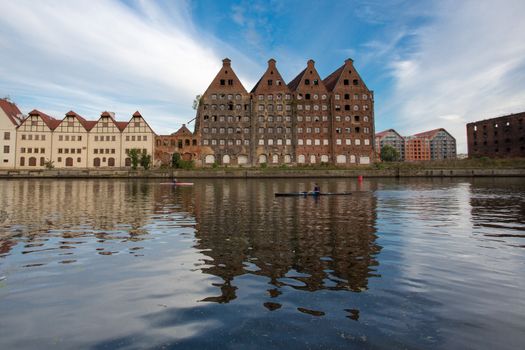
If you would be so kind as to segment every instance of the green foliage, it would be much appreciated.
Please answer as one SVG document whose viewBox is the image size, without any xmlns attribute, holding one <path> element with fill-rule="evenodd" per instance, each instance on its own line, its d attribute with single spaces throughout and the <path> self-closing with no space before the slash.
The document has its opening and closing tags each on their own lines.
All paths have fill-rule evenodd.
<svg viewBox="0 0 525 350">
<path fill-rule="evenodd" d="M 195 168 L 194 167 L 194 161 L 192 160 L 187 161 L 182 159 L 179 153 L 175 153 L 172 155 L 172 159 L 171 166 L 176 169 L 186 169 L 186 170 Z"/>
<path fill-rule="evenodd" d="M 140 150 L 134 148 L 130 150 L 128 154 L 131 160 L 131 166 L 133 170 L 136 170 L 138 166 L 140 159 L 140 154 L 141 154 Z"/>
<path fill-rule="evenodd" d="M 264 163 L 260 163 L 260 168 L 265 169 L 269 166 L 267 164 L 265 161 Z"/>
<path fill-rule="evenodd" d="M 382 147 L 381 152 L 381 160 L 387 162 L 391 162 L 399 160 L 399 153 L 393 146 L 389 145 L 386 145 Z"/>
<path fill-rule="evenodd" d="M 214 169 L 218 168 L 218 164 L 219 163 L 215 162 L 212 164 L 212 168 Z"/>
<path fill-rule="evenodd" d="M 141 155 L 140 162 L 141 166 L 146 170 L 147 170 L 150 168 L 151 164 L 151 155 L 144 153 Z"/>
<path fill-rule="evenodd" d="M 48 169 L 53 169 L 54 167 L 54 162 L 52 160 L 46 159 L 45 163 L 44 164 L 45 168 Z"/>
</svg>

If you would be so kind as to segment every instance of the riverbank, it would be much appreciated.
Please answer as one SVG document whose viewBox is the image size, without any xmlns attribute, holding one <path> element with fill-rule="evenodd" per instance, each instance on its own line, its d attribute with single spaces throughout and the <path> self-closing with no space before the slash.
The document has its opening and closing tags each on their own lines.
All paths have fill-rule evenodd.
<svg viewBox="0 0 525 350">
<path fill-rule="evenodd" d="M 272 168 L 270 169 L 217 169 L 183 170 L 159 169 L 146 171 L 142 170 L 104 170 L 100 169 L 94 170 L 90 169 L 82 170 L 12 170 L 0 171 L 0 179 L 21 178 L 170 178 L 174 176 L 182 178 L 355 178 L 359 176 L 378 178 L 405 177 L 525 177 L 525 168 L 401 168 L 375 169 L 371 168 L 355 169 L 286 169 Z"/>
</svg>

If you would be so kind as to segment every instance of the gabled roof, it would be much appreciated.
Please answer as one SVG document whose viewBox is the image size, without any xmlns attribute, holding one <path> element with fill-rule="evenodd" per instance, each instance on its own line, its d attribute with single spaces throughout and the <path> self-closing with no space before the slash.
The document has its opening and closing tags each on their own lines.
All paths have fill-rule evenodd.
<svg viewBox="0 0 525 350">
<path fill-rule="evenodd" d="M 177 131 L 171 134 L 172 135 L 180 135 L 178 134 L 190 135 L 190 136 L 194 134 L 187 128 L 185 124 L 183 124 Z"/>
<path fill-rule="evenodd" d="M 361 77 L 353 65 L 353 60 L 349 58 L 345 60 L 344 64 L 336 70 L 323 80 L 323 82 L 329 91 L 333 91 L 337 86 L 337 85 L 341 84 L 341 80 L 348 79 L 351 80 L 357 79 L 364 88 L 368 89 L 366 85 Z M 343 79 L 341 78 L 344 76 L 346 77 Z"/>
<path fill-rule="evenodd" d="M 120 131 L 122 131 L 127 127 L 128 123 L 129 122 L 118 121 L 114 121 L 115 124 Z"/>
<path fill-rule="evenodd" d="M 133 113 L 132 118 L 126 124 L 126 125 L 123 130 L 126 128 L 133 119 L 134 118 L 141 118 L 147 126 L 151 131 L 152 132 L 156 135 L 156 134 L 151 127 L 147 122 L 142 116 L 140 112 L 139 111 L 135 111 L 137 112 Z M 122 122 L 118 122 L 116 123 L 120 123 Z"/>
<path fill-rule="evenodd" d="M 307 89 L 312 91 L 319 90 L 326 91 L 326 88 L 317 71 L 315 67 L 315 61 L 310 59 L 307 63 L 307 67 L 287 85 L 292 91 L 296 91 L 300 89 Z M 310 81 L 312 82 L 308 85 L 305 84 L 306 79 L 312 80 Z M 317 85 L 312 83 L 317 79 Z"/>
<path fill-rule="evenodd" d="M 276 62 L 273 58 L 268 61 L 268 65 L 267 69 L 256 84 L 251 91 L 251 93 L 255 93 L 260 90 L 265 89 L 275 92 L 289 92 L 289 90 L 276 66 Z M 268 80 L 272 80 L 273 82 L 280 81 L 282 85 L 271 84 L 273 85 L 268 85 Z"/>
<path fill-rule="evenodd" d="M 66 117 L 75 117 L 87 131 L 89 131 L 96 125 L 97 121 L 89 121 L 84 118 L 72 110 L 67 113 L 66 112 Z"/>
<path fill-rule="evenodd" d="M 385 136 L 390 133 L 392 132 L 399 136 L 401 139 L 402 137 L 396 130 L 392 129 L 388 129 L 381 132 L 375 134 L 375 137 L 381 137 Z"/>
<path fill-rule="evenodd" d="M 307 69 L 306 67 L 305 69 L 298 74 L 293 80 L 288 83 L 288 86 L 290 90 L 294 91 L 296 90 L 304 75 Z"/>
<path fill-rule="evenodd" d="M 223 65 L 209 86 L 204 93 L 204 95 L 212 91 L 221 91 L 228 92 L 226 91 L 248 93 L 244 87 L 239 79 L 231 67 L 231 61 L 228 57 L 222 60 Z M 228 80 L 233 80 L 233 85 L 227 85 Z M 222 80 L 224 80 L 226 84 L 221 86 L 220 82 Z"/>
<path fill-rule="evenodd" d="M 446 133 L 450 136 L 453 137 L 450 133 L 443 128 L 437 128 L 439 129 L 435 129 L 412 135 L 419 138 L 426 138 L 430 139 L 434 137 L 435 137 L 438 132 L 442 131 Z"/>
<path fill-rule="evenodd" d="M 16 126 L 20 125 L 23 119 L 23 115 L 19 109 L 15 104 L 11 102 L 6 99 L 0 99 L 0 107 L 4 112 L 7 116 L 10 121 Z"/>
<path fill-rule="evenodd" d="M 58 120 L 46 114 L 35 109 L 28 113 L 29 116 L 39 116 L 44 122 L 48 127 L 49 129 L 53 130 L 60 124 L 61 120 Z"/>
</svg>

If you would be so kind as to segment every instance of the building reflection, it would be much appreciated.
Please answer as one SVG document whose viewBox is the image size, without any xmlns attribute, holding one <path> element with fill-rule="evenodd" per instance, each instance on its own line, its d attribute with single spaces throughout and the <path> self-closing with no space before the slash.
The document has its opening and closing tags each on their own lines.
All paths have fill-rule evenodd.
<svg viewBox="0 0 525 350">
<path fill-rule="evenodd" d="M 376 199 L 368 182 L 360 186 L 357 182 L 331 181 L 319 182 L 323 191 L 339 192 L 363 190 L 351 196 L 312 198 L 274 198 L 274 192 L 292 192 L 309 189 L 314 183 L 296 179 L 289 181 L 261 180 L 240 181 L 218 180 L 195 188 L 195 200 L 197 227 L 195 235 L 197 240 L 195 247 L 207 256 L 205 264 L 201 269 L 204 273 L 220 277 L 223 282 L 216 285 L 220 290 L 220 295 L 207 298 L 203 301 L 226 303 L 236 298 L 235 278 L 248 273 L 268 277 L 272 286 L 267 290 L 271 298 L 280 295 L 280 287 L 287 286 L 300 290 L 315 291 L 323 289 L 361 291 L 367 289 L 369 277 L 376 276 L 375 271 L 378 264 L 376 257 L 381 248 L 376 243 L 375 227 L 376 219 Z M 276 303 L 266 303 L 267 308 L 275 309 L 281 306 Z"/>
</svg>

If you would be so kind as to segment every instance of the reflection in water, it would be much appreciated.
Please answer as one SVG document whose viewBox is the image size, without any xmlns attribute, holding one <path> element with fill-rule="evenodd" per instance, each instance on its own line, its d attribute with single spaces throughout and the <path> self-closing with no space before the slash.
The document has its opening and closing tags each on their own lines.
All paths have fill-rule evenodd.
<svg viewBox="0 0 525 350">
<path fill-rule="evenodd" d="M 525 185 L 522 179 L 397 179 L 365 180 L 361 185 L 354 179 L 328 179 L 319 182 L 324 191 L 337 192 L 354 191 L 352 196 L 312 198 L 274 198 L 274 192 L 293 192 L 311 189 L 314 182 L 306 179 L 256 180 L 195 180 L 195 186 L 183 188 L 161 185 L 159 181 L 131 180 L 0 180 L 0 349 L 70 348 L 329 348 L 333 349 L 364 348 L 441 348 L 513 349 L 522 346 L 525 320 L 524 236 L 525 228 Z"/>
<path fill-rule="evenodd" d="M 281 287 L 286 286 L 300 290 L 315 291 L 323 289 L 361 291 L 366 289 L 368 278 L 376 275 L 377 261 L 375 257 L 381 248 L 375 243 L 375 212 L 376 200 L 372 192 L 356 192 L 353 196 L 313 198 L 274 198 L 274 192 L 300 190 L 310 184 L 293 183 L 280 186 L 271 181 L 246 181 L 232 183 L 226 180 L 216 184 L 197 187 L 196 204 L 197 229 L 195 235 L 198 240 L 196 247 L 209 257 L 202 261 L 207 265 L 201 268 L 203 272 L 220 277 L 223 282 L 217 285 L 220 289 L 220 296 L 207 297 L 203 300 L 226 303 L 236 298 L 235 278 L 247 273 L 269 277 L 271 286 L 266 293 L 272 298 L 277 300 L 281 292 Z M 335 191 L 342 192 L 352 190 L 349 183 L 341 183 Z M 270 310 L 278 310 L 279 304 L 275 301 L 263 304 Z M 329 183 L 321 184 L 328 189 Z M 311 312 L 317 316 L 323 313 Z M 298 311 L 306 312 L 304 308 Z"/>
</svg>

